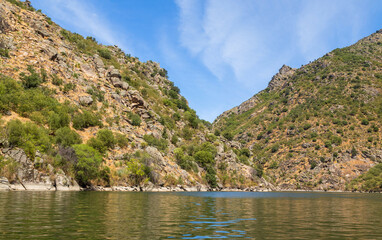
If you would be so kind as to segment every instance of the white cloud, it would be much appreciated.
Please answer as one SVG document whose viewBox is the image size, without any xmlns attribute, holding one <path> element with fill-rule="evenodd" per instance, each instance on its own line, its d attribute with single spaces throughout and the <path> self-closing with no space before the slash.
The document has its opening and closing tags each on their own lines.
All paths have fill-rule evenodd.
<svg viewBox="0 0 382 240">
<path fill-rule="evenodd" d="M 233 78 L 242 83 L 253 87 L 257 83 L 252 79 L 265 78 L 275 72 L 283 63 L 281 59 L 275 60 L 269 58 L 267 49 L 263 47 L 267 44 L 267 36 L 261 32 L 261 19 L 262 15 L 257 16 L 253 13 L 262 6 L 251 0 L 233 1 L 229 0 L 209 1 L 196 1 L 178 0 L 177 3 L 180 9 L 180 24 L 179 28 L 181 45 L 188 49 L 193 56 L 199 58 L 210 71 L 221 81 L 228 81 Z"/>
<path fill-rule="evenodd" d="M 243 0 L 239 1 L 229 0 L 176 0 L 180 10 L 180 22 L 179 29 L 181 45 L 187 49 L 193 57 L 199 58 L 210 72 L 222 81 L 231 81 L 235 80 L 257 91 L 262 89 L 282 65 L 290 63 L 298 66 L 321 56 L 332 49 L 334 45 L 340 47 L 353 41 L 355 36 L 359 36 L 361 14 L 354 1 L 335 1 L 323 0 L 301 1 L 263 1 Z M 342 38 L 338 33 L 343 34 Z"/>
</svg>

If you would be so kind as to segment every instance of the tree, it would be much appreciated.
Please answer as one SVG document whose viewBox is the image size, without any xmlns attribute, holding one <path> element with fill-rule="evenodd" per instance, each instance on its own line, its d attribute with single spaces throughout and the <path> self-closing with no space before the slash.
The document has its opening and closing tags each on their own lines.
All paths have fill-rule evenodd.
<svg viewBox="0 0 382 240">
<path fill-rule="evenodd" d="M 65 127 L 58 129 L 55 134 L 56 135 L 55 140 L 56 140 L 56 144 L 58 144 L 64 147 L 67 147 L 76 144 L 81 144 L 82 142 L 82 140 L 79 134 L 68 127 Z"/>
<path fill-rule="evenodd" d="M 85 144 L 81 144 L 79 145 L 74 145 L 73 147 L 75 151 L 77 159 L 77 163 L 75 166 L 75 177 L 78 182 L 80 186 L 85 187 L 90 185 L 90 181 L 97 178 L 99 174 L 99 168 L 102 162 L 102 158 L 98 151 L 91 147 Z"/>
</svg>

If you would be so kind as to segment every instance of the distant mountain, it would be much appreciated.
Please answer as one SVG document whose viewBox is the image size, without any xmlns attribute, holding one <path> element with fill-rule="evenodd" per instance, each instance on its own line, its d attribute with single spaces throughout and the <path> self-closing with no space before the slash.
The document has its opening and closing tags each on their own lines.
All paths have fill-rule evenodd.
<svg viewBox="0 0 382 240">
<path fill-rule="evenodd" d="M 280 188 L 286 189 L 349 190 L 381 191 L 382 187 L 381 163 L 382 159 L 381 125 L 382 121 L 382 31 L 380 30 L 351 46 L 341 49 L 336 49 L 322 57 L 298 69 L 283 66 L 270 82 L 268 87 L 240 105 L 220 115 L 213 124 L 214 129 L 240 142 L 242 148 L 248 148 L 252 154 L 250 163 L 264 169 L 265 178 Z M 370 168 L 374 169 L 366 175 L 359 176 L 366 173 Z"/>
</svg>

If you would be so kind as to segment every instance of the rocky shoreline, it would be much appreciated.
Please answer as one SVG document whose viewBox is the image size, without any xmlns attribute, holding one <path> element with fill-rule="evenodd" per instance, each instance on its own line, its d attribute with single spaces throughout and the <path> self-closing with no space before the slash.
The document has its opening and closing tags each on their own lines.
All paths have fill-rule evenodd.
<svg viewBox="0 0 382 240">
<path fill-rule="evenodd" d="M 95 186 L 88 188 L 82 188 L 78 185 L 74 186 L 58 187 L 49 184 L 33 183 L 13 184 L 5 183 L 0 181 L 0 192 L 13 191 L 34 191 L 49 192 L 58 191 L 71 191 L 75 192 L 82 191 L 88 191 L 111 192 L 322 192 L 345 193 L 349 193 L 352 191 L 336 190 L 331 190 L 327 191 L 323 190 L 290 189 L 275 189 L 254 187 L 244 188 L 210 188 L 206 186 L 202 185 L 196 186 L 181 186 L 181 185 L 169 187 L 159 186 L 154 186 L 150 185 L 141 187 L 142 186 L 113 186 L 111 187 Z M 356 193 L 369 193 L 359 191 Z"/>
</svg>

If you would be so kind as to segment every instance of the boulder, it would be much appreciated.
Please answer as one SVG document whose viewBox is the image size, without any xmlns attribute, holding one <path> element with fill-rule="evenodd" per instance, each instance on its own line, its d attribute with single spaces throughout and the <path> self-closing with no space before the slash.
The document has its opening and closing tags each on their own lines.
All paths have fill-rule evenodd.
<svg viewBox="0 0 382 240">
<path fill-rule="evenodd" d="M 80 104 L 84 106 L 88 106 L 92 104 L 93 102 L 93 100 L 91 96 L 89 95 L 87 96 L 81 96 L 79 99 Z"/>
<path fill-rule="evenodd" d="M 109 74 L 108 74 L 110 78 L 114 78 L 113 77 L 117 78 L 121 78 L 121 75 L 118 69 L 113 68 L 113 69 L 110 70 Z"/>
<path fill-rule="evenodd" d="M 81 69 L 85 74 L 86 75 L 91 78 L 97 78 L 97 75 L 92 68 L 87 64 L 85 63 L 81 65 Z"/>
</svg>

